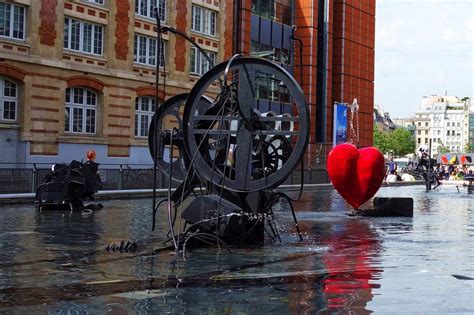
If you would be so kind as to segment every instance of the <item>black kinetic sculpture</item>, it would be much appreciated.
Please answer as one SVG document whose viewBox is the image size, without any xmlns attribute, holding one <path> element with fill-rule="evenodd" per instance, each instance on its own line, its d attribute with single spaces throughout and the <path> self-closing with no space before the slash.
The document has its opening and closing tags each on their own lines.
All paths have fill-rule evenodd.
<svg viewBox="0 0 474 315">
<path fill-rule="evenodd" d="M 274 190 L 288 178 L 301 161 L 309 139 L 309 115 L 303 91 L 293 77 L 282 67 L 268 60 L 236 55 L 229 60 L 215 66 L 202 76 L 189 93 L 174 96 L 160 105 L 150 125 L 149 136 L 149 149 L 157 168 L 168 176 L 168 197 L 154 205 L 154 216 L 160 205 L 166 202 L 168 209 L 169 227 L 168 236 L 176 251 L 197 245 L 263 244 L 265 230 L 274 239 L 280 238 L 273 218 L 272 207 L 282 198 L 289 202 L 292 210 L 291 199 L 283 193 Z M 198 48 L 205 57 L 205 52 L 187 36 L 172 28 L 164 27 L 160 31 L 169 31 L 185 38 Z M 293 211 L 296 227 L 300 238 L 300 234 Z M 177 185 L 172 192 L 171 187 L 173 183 Z"/>
</svg>

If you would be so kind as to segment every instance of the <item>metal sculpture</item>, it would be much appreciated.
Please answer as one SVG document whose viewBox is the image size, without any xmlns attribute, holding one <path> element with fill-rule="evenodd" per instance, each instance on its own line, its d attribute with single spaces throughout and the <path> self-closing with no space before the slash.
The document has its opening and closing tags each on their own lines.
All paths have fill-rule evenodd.
<svg viewBox="0 0 474 315">
<path fill-rule="evenodd" d="M 177 250 L 195 244 L 262 244 L 266 229 L 274 239 L 280 238 L 273 220 L 272 207 L 281 197 L 289 201 L 292 211 L 291 199 L 283 193 L 273 191 L 289 176 L 301 160 L 309 139 L 309 114 L 302 89 L 290 74 L 281 67 L 267 60 L 236 55 L 228 61 L 221 63 L 202 76 L 189 93 L 176 96 L 163 103 L 151 123 L 149 143 L 150 151 L 158 166 L 166 175 L 180 183 L 172 193 L 170 184 L 168 197 L 158 204 L 154 211 L 165 201 L 168 207 L 170 241 Z M 198 186 L 202 193 L 193 197 L 189 203 L 185 201 Z"/>
<path fill-rule="evenodd" d="M 86 161 L 85 163 L 73 160 L 70 164 L 55 164 L 52 166 L 51 173 L 46 176 L 44 183 L 38 186 L 35 195 L 35 203 L 39 210 L 85 210 L 83 209 L 96 210 L 102 208 L 101 204 L 95 205 L 91 204 L 84 207 L 83 201 L 87 199 L 93 200 L 93 195 L 102 188 L 102 182 L 98 170 L 99 164 L 91 160 Z"/>
</svg>

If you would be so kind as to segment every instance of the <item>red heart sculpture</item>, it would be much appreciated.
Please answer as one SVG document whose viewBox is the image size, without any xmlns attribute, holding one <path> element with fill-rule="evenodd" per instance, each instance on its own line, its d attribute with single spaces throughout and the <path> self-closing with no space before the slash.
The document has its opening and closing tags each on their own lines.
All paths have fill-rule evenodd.
<svg viewBox="0 0 474 315">
<path fill-rule="evenodd" d="M 382 184 L 385 174 L 385 164 L 383 155 L 379 150 L 373 147 L 364 148 L 359 150 L 353 145 L 345 143 L 334 147 L 329 154 L 327 162 L 327 167 L 328 175 L 334 187 L 345 200 L 356 209 L 374 195 L 378 190 Z"/>
</svg>

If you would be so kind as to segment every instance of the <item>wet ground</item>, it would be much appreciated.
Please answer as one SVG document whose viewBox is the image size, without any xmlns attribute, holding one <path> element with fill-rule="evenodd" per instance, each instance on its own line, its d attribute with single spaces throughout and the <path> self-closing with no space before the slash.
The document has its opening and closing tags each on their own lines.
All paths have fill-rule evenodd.
<svg viewBox="0 0 474 315">
<path fill-rule="evenodd" d="M 119 200 L 103 202 L 105 208 L 90 215 L 62 213 L 40 213 L 27 205 L 2 207 L 0 225 L 0 314 L 52 313 L 57 314 L 137 313 L 244 314 L 302 314 L 319 313 L 323 314 L 410 313 L 474 313 L 474 269 L 474 196 L 448 187 L 432 192 L 425 192 L 423 186 L 382 188 L 376 196 L 393 196 L 414 197 L 414 218 L 358 218 L 346 216 L 347 205 L 334 190 L 306 192 L 295 206 L 305 241 L 300 242 L 293 226 L 291 213 L 285 204 L 274 210 L 283 243 L 268 241 L 264 247 L 232 248 L 230 252 L 213 248 L 188 250 L 184 259 L 176 259 L 173 251 L 163 251 L 151 256 L 152 250 L 161 246 L 167 226 L 165 213 L 159 216 L 157 231 L 151 232 L 151 199 Z M 121 240 L 134 240 L 140 245 L 136 253 L 109 253 L 104 250 L 106 244 Z"/>
</svg>

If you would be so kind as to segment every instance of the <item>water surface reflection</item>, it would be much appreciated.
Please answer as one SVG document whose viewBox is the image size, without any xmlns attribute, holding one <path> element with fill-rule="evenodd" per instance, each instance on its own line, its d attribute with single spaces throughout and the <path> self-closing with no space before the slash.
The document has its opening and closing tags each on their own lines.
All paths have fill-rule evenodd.
<svg viewBox="0 0 474 315">
<path fill-rule="evenodd" d="M 421 186 L 382 188 L 378 196 L 413 196 L 415 201 L 415 218 L 357 218 L 345 216 L 347 206 L 333 190 L 308 192 L 295 205 L 305 241 L 300 242 L 295 232 L 289 207 L 283 203 L 275 212 L 283 243 L 267 241 L 264 247 L 232 248 L 230 253 L 212 248 L 205 248 L 189 251 L 185 259 L 175 259 L 174 252 L 164 251 L 152 255 L 152 250 L 162 243 L 166 229 L 166 219 L 163 213 L 159 218 L 157 232 L 151 233 L 151 199 L 107 201 L 104 209 L 89 216 L 59 213 L 37 213 L 29 206 L 14 206 L 3 209 L 3 218 L 0 222 L 0 247 L 3 253 L 0 265 L 0 306 L 4 311 L 29 312 L 81 313 L 214 313 L 225 314 L 248 313 L 296 314 L 369 313 L 376 311 L 398 313 L 400 304 L 408 312 L 472 312 L 472 282 L 455 279 L 451 274 L 473 276 L 474 204 L 472 197 L 462 194 L 453 195 L 449 190 L 427 194 Z M 122 239 L 136 240 L 141 246 L 136 254 L 112 254 L 104 251 L 105 244 Z"/>
</svg>

